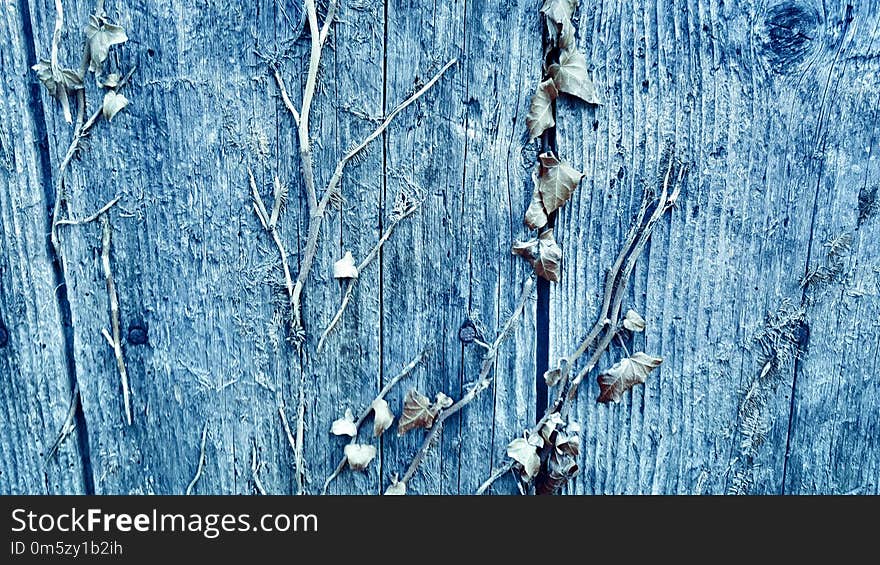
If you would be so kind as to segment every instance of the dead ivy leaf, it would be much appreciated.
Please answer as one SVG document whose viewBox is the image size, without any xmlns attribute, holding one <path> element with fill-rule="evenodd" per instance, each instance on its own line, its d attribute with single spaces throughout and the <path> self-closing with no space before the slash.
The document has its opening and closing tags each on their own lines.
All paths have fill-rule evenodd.
<svg viewBox="0 0 880 565">
<path fill-rule="evenodd" d="M 622 359 L 597 377 L 601 392 L 597 400 L 599 402 L 619 402 L 623 393 L 630 389 L 637 384 L 644 384 L 649 373 L 662 363 L 662 358 L 649 356 L 643 352 L 637 352 L 630 357 Z"/>
<path fill-rule="evenodd" d="M 556 386 L 560 381 L 562 377 L 561 369 L 557 368 L 555 369 L 549 370 L 544 373 L 543 377 L 547 386 L 550 387 Z"/>
<path fill-rule="evenodd" d="M 623 327 L 633 332 L 643 332 L 646 327 L 646 322 L 642 316 L 632 309 L 628 309 L 623 320 Z"/>
<path fill-rule="evenodd" d="M 559 62 L 549 67 L 549 73 L 558 90 L 577 97 L 590 104 L 600 105 L 601 101 L 593 83 L 588 74 L 585 56 L 575 48 L 570 47 L 562 51 Z"/>
<path fill-rule="evenodd" d="M 354 259 L 350 251 L 347 251 L 342 258 L 334 263 L 333 268 L 333 277 L 339 279 L 354 279 L 358 278 L 358 270 L 354 263 Z"/>
<path fill-rule="evenodd" d="M 539 432 L 541 436 L 546 442 L 551 443 L 553 442 L 552 437 L 557 428 L 562 426 L 564 422 L 558 412 L 553 412 L 541 427 Z"/>
<path fill-rule="evenodd" d="M 120 75 L 117 73 L 109 73 L 103 80 L 99 82 L 100 86 L 107 88 L 115 88 L 118 86 L 121 79 Z"/>
<path fill-rule="evenodd" d="M 407 394 L 405 398 L 403 412 L 398 421 L 398 434 L 402 435 L 414 428 L 430 428 L 433 424 L 436 414 L 434 407 L 428 398 L 412 388 Z"/>
<path fill-rule="evenodd" d="M 558 96 L 558 91 L 554 83 L 553 79 L 547 79 L 539 84 L 538 88 L 532 98 L 530 108 L 526 118 L 530 141 L 538 137 L 547 129 L 555 125 L 552 103 Z"/>
<path fill-rule="evenodd" d="M 90 63 L 89 70 L 97 73 L 101 71 L 104 62 L 107 58 L 111 46 L 123 43 L 128 40 L 125 30 L 120 26 L 109 23 L 105 18 L 95 15 L 91 15 L 88 23 L 83 30 L 86 36 L 90 55 Z"/>
<path fill-rule="evenodd" d="M 516 438 L 507 447 L 507 455 L 522 465 L 527 478 L 531 480 L 536 476 L 540 468 L 541 462 L 535 446 L 531 444 L 524 438 Z"/>
<path fill-rule="evenodd" d="M 331 433 L 334 435 L 346 435 L 352 437 L 357 436 L 357 428 L 355 424 L 355 419 L 350 409 L 346 409 L 344 417 L 334 421 L 331 426 Z"/>
<path fill-rule="evenodd" d="M 452 406 L 453 402 L 452 398 L 451 398 L 442 392 L 438 392 L 435 398 L 435 401 L 431 409 L 435 416 L 441 411 Z"/>
<path fill-rule="evenodd" d="M 575 32 L 573 24 L 569 21 L 565 21 L 558 26 L 555 40 L 560 50 L 575 49 Z"/>
<path fill-rule="evenodd" d="M 54 65 L 48 60 L 42 59 L 30 68 L 36 72 L 38 78 L 45 87 L 51 96 L 57 99 L 61 103 L 65 119 L 67 123 L 72 123 L 72 117 L 68 98 L 69 92 L 79 90 L 83 88 L 83 80 L 76 71 L 69 69 L 62 69 Z"/>
<path fill-rule="evenodd" d="M 128 99 L 123 95 L 111 90 L 106 93 L 103 100 L 102 112 L 105 119 L 112 121 L 113 117 L 121 110 L 129 104 Z"/>
<path fill-rule="evenodd" d="M 392 478 L 392 483 L 385 492 L 384 495 L 406 495 L 407 491 L 406 483 L 398 480 L 396 473 Z"/>
<path fill-rule="evenodd" d="M 541 233 L 537 239 L 526 242 L 516 242 L 512 248 L 512 253 L 524 257 L 533 267 L 536 274 L 547 280 L 554 282 L 558 281 L 562 257 L 562 248 L 556 243 L 552 228 Z"/>
<path fill-rule="evenodd" d="M 366 469 L 370 462 L 375 458 L 377 450 L 373 445 L 355 444 L 347 444 L 344 449 L 344 453 L 347 459 L 349 465 L 352 470 L 362 470 Z"/>
<path fill-rule="evenodd" d="M 390 409 L 388 403 L 384 399 L 378 398 L 371 403 L 371 407 L 374 413 L 374 428 L 373 426 L 374 437 L 380 437 L 391 425 L 394 419 L 394 414 Z"/>
<path fill-rule="evenodd" d="M 562 206 L 569 199 L 583 177 L 582 172 L 559 160 L 551 151 L 539 155 L 540 165 L 540 171 L 536 188 L 539 190 L 544 210 L 548 215 Z"/>
<path fill-rule="evenodd" d="M 542 202 L 540 191 L 538 187 L 538 178 L 536 173 L 532 175 L 534 186 L 532 198 L 529 206 L 526 211 L 524 218 L 524 224 L 531 229 L 541 229 L 548 223 L 549 219 Z"/>
<path fill-rule="evenodd" d="M 578 4 L 578 0 L 545 0 L 540 10 L 550 21 L 560 25 L 565 22 L 569 22 Z"/>
</svg>

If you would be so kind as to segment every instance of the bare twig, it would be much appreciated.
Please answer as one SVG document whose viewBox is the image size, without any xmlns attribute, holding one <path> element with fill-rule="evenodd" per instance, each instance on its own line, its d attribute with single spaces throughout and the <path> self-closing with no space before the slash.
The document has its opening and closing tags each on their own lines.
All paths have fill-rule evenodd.
<svg viewBox="0 0 880 565">
<path fill-rule="evenodd" d="M 103 232 L 102 241 L 102 262 L 108 295 L 111 320 L 112 344 L 122 385 L 127 424 L 132 425 L 132 414 L 129 383 L 122 351 L 119 302 L 110 262 L 111 228 L 110 222 L 106 215 L 102 215 Z"/>
<path fill-rule="evenodd" d="M 365 422 L 372 410 L 373 403 L 380 399 L 384 399 L 385 395 L 400 381 L 412 373 L 415 368 L 429 355 L 429 350 L 426 349 L 421 352 L 408 364 L 404 367 L 402 371 L 388 382 L 381 390 L 375 398 L 368 406 L 364 408 L 355 423 L 356 430 L 359 430 L 361 425 Z M 325 481 L 322 494 L 326 494 L 329 486 L 335 478 L 337 478 L 344 468 L 348 457 L 344 455 L 333 472 Z M 356 436 L 349 442 L 353 445 L 356 441 Z"/>
<path fill-rule="evenodd" d="M 256 441 L 255 440 L 252 450 L 252 461 L 251 468 L 253 481 L 256 489 L 262 495 L 266 495 L 267 492 L 259 477 L 259 472 L 263 465 L 263 462 L 258 462 Z"/>
<path fill-rule="evenodd" d="M 294 453 L 298 452 L 297 451 L 296 442 L 290 427 L 285 411 L 284 406 L 279 406 L 278 409 L 283 428 L 289 444 Z"/>
<path fill-rule="evenodd" d="M 206 441 L 208 428 L 208 421 L 206 420 L 202 431 L 200 445 L 200 452 L 197 469 L 195 475 L 186 488 L 185 495 L 190 496 L 194 488 L 200 478 L 204 468 L 205 460 Z"/>
<path fill-rule="evenodd" d="M 75 428 L 75 417 L 76 411 L 79 405 L 79 388 L 78 383 L 75 383 L 69 402 L 67 413 L 61 428 L 52 445 L 44 457 L 44 464 L 47 464 L 55 455 L 63 442 Z"/>
<path fill-rule="evenodd" d="M 674 206 L 680 194 L 681 186 L 686 167 L 680 167 L 671 195 L 669 191 L 674 162 L 670 158 L 661 193 L 648 220 L 644 221 L 651 198 L 649 193 L 645 193 L 636 221 L 628 234 L 626 242 L 607 276 L 602 308 L 598 319 L 589 333 L 573 354 L 562 360 L 565 376 L 560 382 L 555 400 L 535 426 L 531 427 L 530 434 L 537 433 L 553 414 L 566 415 L 577 394 L 581 382 L 595 367 L 621 328 L 619 317 L 629 280 L 636 263 L 650 238 L 656 224 L 667 211 Z M 498 479 L 519 464 L 509 458 L 477 489 L 476 494 L 482 494 Z M 568 372 L 575 360 L 591 348 L 593 353 L 574 379 L 568 382 Z"/>
<path fill-rule="evenodd" d="M 298 495 L 305 495 L 304 488 L 305 467 L 303 451 L 304 442 L 305 412 L 305 370 L 300 370 L 300 384 L 298 394 L 298 402 L 297 427 L 295 449 L 295 458 Z"/>
<path fill-rule="evenodd" d="M 330 28 L 331 24 L 334 19 L 338 3 L 338 0 L 329 0 L 329 4 L 325 20 L 320 33 L 320 42 L 322 46 L 325 43 L 329 35 Z"/>
<path fill-rule="evenodd" d="M 56 222 L 56 225 L 80 225 L 89 223 L 95 221 L 103 214 L 111 209 L 114 205 L 118 203 L 121 197 L 117 196 L 103 206 L 97 211 L 88 217 L 79 219 L 63 219 Z"/>
<path fill-rule="evenodd" d="M 259 194 L 254 176 L 250 167 L 248 167 L 249 182 L 251 189 L 255 212 L 264 228 L 270 235 L 278 250 L 281 261 L 283 273 L 285 278 L 285 287 L 287 292 L 291 307 L 293 306 L 293 281 L 290 272 L 286 251 L 276 228 L 278 214 L 275 209 L 280 209 L 280 204 L 277 203 L 282 199 L 276 193 L 276 203 L 273 207 L 273 213 L 271 217 L 266 209 L 262 199 Z"/>
<path fill-rule="evenodd" d="M 398 224 L 404 219 L 412 214 L 419 206 L 420 202 L 409 207 L 399 217 L 395 218 L 372 249 L 356 268 L 358 273 L 362 273 L 376 257 L 384 244 L 390 237 Z M 344 296 L 339 308 L 329 324 L 322 334 L 318 342 L 317 351 L 321 352 L 326 339 L 341 319 L 346 309 L 353 294 L 354 288 L 358 279 L 351 278 L 346 281 L 346 288 Z"/>
<path fill-rule="evenodd" d="M 295 329 L 302 330 L 301 303 L 301 295 L 315 258 L 324 213 L 328 204 L 337 192 L 345 167 L 350 160 L 384 132 L 395 117 L 429 90 L 457 60 L 453 59 L 440 69 L 437 74 L 421 88 L 393 110 L 379 126 L 361 142 L 343 156 L 337 164 L 333 175 L 330 180 L 321 200 L 313 211 L 310 219 L 308 236 L 299 272 L 294 287 L 293 298 L 295 321 Z M 304 110 L 301 114 L 300 129 L 307 121 L 304 104 Z M 313 0 L 306 0 L 306 5 L 313 4 Z"/>
<path fill-rule="evenodd" d="M 411 480 L 432 445 L 441 432 L 444 423 L 447 419 L 460 411 L 476 398 L 478 394 L 487 389 L 491 384 L 494 377 L 492 371 L 499 347 L 510 334 L 514 323 L 521 315 L 532 292 L 535 280 L 534 274 L 527 278 L 522 287 L 522 291 L 516 306 L 504 324 L 490 348 L 484 355 L 479 376 L 462 398 L 446 410 L 442 411 L 434 422 L 430 431 L 400 481 L 406 484 Z"/>
<path fill-rule="evenodd" d="M 292 115 L 295 123 L 298 127 L 300 120 L 300 114 L 293 104 L 289 96 L 283 79 L 276 64 L 272 63 L 270 66 L 275 80 L 281 94 L 282 100 L 286 108 Z"/>
</svg>

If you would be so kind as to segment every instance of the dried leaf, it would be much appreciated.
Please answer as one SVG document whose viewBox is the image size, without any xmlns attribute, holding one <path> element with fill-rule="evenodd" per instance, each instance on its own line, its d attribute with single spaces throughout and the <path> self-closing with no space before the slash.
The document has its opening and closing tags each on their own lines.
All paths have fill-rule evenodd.
<svg viewBox="0 0 880 565">
<path fill-rule="evenodd" d="M 339 279 L 354 279 L 358 278 L 358 270 L 354 262 L 354 259 L 351 252 L 347 251 L 342 258 L 334 263 L 333 268 L 333 277 Z"/>
<path fill-rule="evenodd" d="M 373 429 L 374 437 L 379 437 L 390 427 L 394 419 L 394 414 L 390 409 L 388 403 L 384 399 L 378 398 L 371 403 L 371 407 L 374 413 L 374 425 Z"/>
<path fill-rule="evenodd" d="M 507 447 L 507 455 L 519 463 L 523 466 L 524 472 L 528 479 L 534 478 L 537 474 L 540 468 L 541 462 L 535 446 L 531 444 L 524 438 L 517 438 L 510 443 Z"/>
<path fill-rule="evenodd" d="M 549 73 L 558 90 L 577 97 L 592 105 L 600 105 L 601 101 L 593 83 L 588 74 L 585 56 L 575 48 L 568 48 L 561 53 L 559 63 L 549 66 Z"/>
<path fill-rule="evenodd" d="M 560 25 L 566 22 L 570 22 L 579 0 L 545 0 L 540 10 L 548 20 Z"/>
<path fill-rule="evenodd" d="M 632 309 L 628 309 L 623 320 L 623 326 L 627 329 L 633 332 L 641 332 L 645 330 L 646 322 L 637 312 Z"/>
<path fill-rule="evenodd" d="M 532 98 L 529 112 L 526 117 L 526 121 L 529 132 L 529 139 L 530 141 L 538 137 L 547 129 L 555 125 L 552 102 L 558 97 L 558 91 L 552 79 L 548 79 L 540 83 L 537 90 Z"/>
<path fill-rule="evenodd" d="M 570 21 L 565 21 L 559 24 L 551 35 L 560 50 L 575 49 L 575 32 L 574 27 Z"/>
<path fill-rule="evenodd" d="M 554 282 L 558 281 L 562 257 L 562 249 L 555 240 L 552 228 L 541 233 L 537 239 L 526 242 L 516 242 L 512 248 L 512 253 L 524 257 L 532 266 L 537 275 Z"/>
<path fill-rule="evenodd" d="M 545 423 L 541 426 L 540 433 L 544 440 L 549 443 L 552 442 L 552 435 L 557 429 L 557 428 L 562 426 L 564 422 L 558 412 L 553 412 Z"/>
<path fill-rule="evenodd" d="M 375 457 L 377 451 L 375 447 L 371 445 L 357 444 L 347 444 L 344 449 L 344 453 L 351 469 L 356 470 L 364 470 Z"/>
<path fill-rule="evenodd" d="M 346 435 L 354 438 L 357 434 L 357 428 L 355 424 L 355 419 L 350 409 L 346 409 L 344 417 L 334 421 L 331 426 L 331 433 L 334 435 Z"/>
<path fill-rule="evenodd" d="M 83 83 L 82 79 L 76 71 L 69 69 L 63 69 L 52 65 L 50 61 L 43 59 L 31 67 L 36 73 L 38 78 L 46 88 L 50 95 L 59 100 L 62 106 L 65 119 L 68 123 L 72 123 L 72 117 L 68 98 L 69 92 L 79 90 L 83 88 Z"/>
<path fill-rule="evenodd" d="M 525 213 L 524 224 L 531 229 L 541 229 L 548 223 L 549 219 L 547 214 L 544 208 L 538 184 L 538 178 L 536 174 L 533 174 L 533 178 L 534 188 L 531 202 Z"/>
<path fill-rule="evenodd" d="M 562 377 L 561 369 L 557 368 L 555 369 L 549 370 L 544 373 L 543 377 L 547 386 L 550 387 L 556 386 L 560 381 Z"/>
<path fill-rule="evenodd" d="M 600 389 L 600 395 L 596 401 L 600 402 L 619 402 L 623 393 L 637 384 L 644 384 L 649 373 L 662 363 L 662 358 L 653 357 L 641 352 L 636 352 L 635 354 L 616 363 L 610 368 L 600 374 L 597 378 Z"/>
<path fill-rule="evenodd" d="M 101 81 L 99 83 L 102 87 L 107 88 L 115 88 L 118 86 L 121 79 L 120 75 L 117 73 L 110 73 Z"/>
<path fill-rule="evenodd" d="M 407 491 L 406 483 L 398 480 L 396 474 L 392 478 L 392 483 L 385 492 L 384 495 L 406 495 Z"/>
<path fill-rule="evenodd" d="M 89 22 L 83 30 L 86 36 L 90 55 L 90 63 L 89 70 L 97 73 L 101 71 L 104 62 L 107 58 L 111 46 L 123 43 L 128 40 L 124 28 L 110 23 L 104 18 L 100 16 L 91 15 Z"/>
<path fill-rule="evenodd" d="M 452 406 L 453 402 L 452 398 L 451 398 L 442 392 L 438 392 L 435 398 L 435 401 L 432 407 L 432 410 L 435 416 L 441 411 Z"/>
<path fill-rule="evenodd" d="M 110 122 L 117 113 L 129 104 L 128 99 L 123 95 L 115 92 L 111 90 L 106 93 L 104 97 L 102 110 L 104 118 Z"/>
<path fill-rule="evenodd" d="M 558 209 L 569 199 L 583 177 L 582 173 L 560 160 L 549 151 L 539 156 L 541 164 L 536 188 L 540 193 L 543 206 L 545 211 L 548 215 Z"/>
<path fill-rule="evenodd" d="M 432 427 L 435 418 L 437 413 L 428 398 L 417 391 L 413 389 L 408 392 L 405 399 L 403 412 L 398 421 L 398 434 L 402 435 L 412 429 L 421 427 L 426 429 Z"/>
</svg>

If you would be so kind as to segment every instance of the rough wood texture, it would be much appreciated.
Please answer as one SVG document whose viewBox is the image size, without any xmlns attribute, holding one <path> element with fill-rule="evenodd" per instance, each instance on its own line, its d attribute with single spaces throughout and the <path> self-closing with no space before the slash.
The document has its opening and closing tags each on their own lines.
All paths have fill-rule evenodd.
<svg viewBox="0 0 880 565">
<path fill-rule="evenodd" d="M 551 359 L 566 352 L 597 310 L 604 268 L 610 264 L 646 186 L 656 188 L 670 152 L 690 167 L 679 208 L 657 230 L 635 276 L 629 303 L 646 317 L 649 329 L 628 346 L 665 357 L 663 367 L 617 405 L 597 405 L 595 379 L 581 395 L 576 416 L 585 424 L 583 472 L 569 490 L 578 493 L 877 493 L 877 417 L 877 242 L 872 191 L 877 182 L 878 3 L 796 3 L 636 2 L 583 2 L 578 30 L 606 104 L 594 112 L 566 102 L 559 105 L 558 142 L 562 155 L 585 169 L 588 179 L 560 215 L 558 237 L 567 251 L 563 281 L 552 292 L 550 341 Z M 842 251 L 840 272 L 801 288 L 804 273 L 830 264 L 825 241 L 843 234 L 852 236 L 852 248 Z"/>
<path fill-rule="evenodd" d="M 528 265 L 510 254 L 511 242 L 528 234 L 522 224 L 539 145 L 524 138 L 529 96 L 540 78 L 541 34 L 538 0 L 343 1 L 323 59 L 311 127 L 319 197 L 341 155 L 451 58 L 459 61 L 347 170 L 342 185 L 343 204 L 329 212 L 303 302 L 309 341 L 301 354 L 286 339 L 287 306 L 278 251 L 253 211 L 246 171 L 252 167 L 262 197 L 270 203 L 274 175 L 291 188 L 278 228 L 296 277 L 309 220 L 292 116 L 284 108 L 265 57 L 276 61 L 296 107 L 305 81 L 309 46 L 296 0 L 244 2 L 164 0 L 107 1 L 108 15 L 127 29 L 130 41 L 114 50 L 108 64 L 123 71 L 138 67 L 125 93 L 133 102 L 109 123 L 99 122 L 67 177 L 70 217 L 86 217 L 115 197 L 111 264 L 120 302 L 124 356 L 132 389 L 133 425 L 126 426 L 116 358 L 100 332 L 111 327 L 98 222 L 60 228 L 63 270 L 47 242 L 58 164 L 70 142 L 71 128 L 28 67 L 48 53 L 54 19 L 53 0 L 11 0 L 3 3 L 0 34 L 0 425 L 0 493 L 271 493 L 297 492 L 294 456 L 278 412 L 281 407 L 295 434 L 300 383 L 304 382 L 306 492 L 317 493 L 338 462 L 346 439 L 329 435 L 330 423 L 350 408 L 357 414 L 418 352 L 432 350 L 426 362 L 386 397 L 397 415 L 409 387 L 459 398 L 478 373 L 484 349 L 458 337 L 465 322 L 490 342 L 517 300 Z M 659 226 L 634 275 L 627 304 L 645 316 L 649 329 L 626 344 L 666 358 L 660 370 L 616 405 L 596 405 L 595 373 L 582 389 L 574 415 L 584 426 L 581 473 L 566 489 L 570 493 L 877 493 L 880 459 L 877 363 L 880 329 L 879 203 L 880 2 L 822 3 L 812 0 L 728 3 L 717 0 L 581 1 L 577 34 L 605 103 L 596 109 L 564 98 L 557 103 L 556 141 L 561 156 L 588 175 L 558 216 L 556 233 L 565 253 L 561 282 L 551 287 L 548 312 L 531 303 L 498 355 L 494 386 L 452 418 L 409 486 L 410 494 L 472 493 L 504 458 L 506 445 L 542 413 L 535 378 L 542 346 L 549 344 L 550 364 L 573 348 L 598 313 L 602 283 L 646 187 L 657 187 L 670 154 L 690 167 L 679 206 Z M 379 446 L 378 460 L 365 473 L 343 471 L 330 493 L 380 493 L 405 469 L 423 441 L 423 431 L 372 439 L 369 419 L 359 440 Z M 320 354 L 314 345 L 338 308 L 345 287 L 332 278 L 332 264 L 348 250 L 360 261 L 384 232 L 401 191 L 423 201 L 359 278 L 350 305 Z M 61 59 L 75 66 L 90 4 L 67 2 Z M 83 398 L 75 429 L 46 467 L 41 460 L 65 421 L 72 389 L 77 383 Z M 508 475 L 491 492 L 517 492 Z M 549 313 L 549 335 L 538 332 L 537 317 Z M 98 99 L 93 80 L 87 79 L 91 110 Z M 616 344 L 599 369 L 624 351 Z M 204 468 L 196 477 L 205 428 Z"/>
</svg>

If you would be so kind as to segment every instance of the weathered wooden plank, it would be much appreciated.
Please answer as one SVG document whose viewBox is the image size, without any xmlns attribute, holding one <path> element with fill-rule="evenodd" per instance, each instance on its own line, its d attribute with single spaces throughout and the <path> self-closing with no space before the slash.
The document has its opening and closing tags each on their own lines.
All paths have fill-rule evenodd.
<svg viewBox="0 0 880 565">
<path fill-rule="evenodd" d="M 807 258 L 808 274 L 817 273 L 805 288 L 804 305 L 806 312 L 808 349 L 796 368 L 784 487 L 786 493 L 877 494 L 880 487 L 880 390 L 877 377 L 878 335 L 880 256 L 876 202 L 880 173 L 877 162 L 880 139 L 880 6 L 875 2 L 858 2 L 848 14 L 845 6 L 835 6 L 823 15 L 828 22 L 834 22 L 838 33 L 824 40 L 839 50 L 822 79 L 822 104 L 814 110 L 815 128 L 813 159 L 817 174 L 804 192 L 813 199 L 814 212 Z"/>
<path fill-rule="evenodd" d="M 73 432 L 48 462 L 44 462 L 67 419 L 73 384 L 66 347 L 63 305 L 67 289 L 59 288 L 47 240 L 48 226 L 46 213 L 52 200 L 43 188 L 52 186 L 44 154 L 44 124 L 35 81 L 30 69 L 34 57 L 27 3 L 6 1 L 0 9 L 0 178 L 0 428 L 4 429 L 0 452 L 0 494 L 80 494 L 87 491 L 81 453 L 88 453 L 77 432 Z"/>
<path fill-rule="evenodd" d="M 814 313 L 802 311 L 801 275 L 813 228 L 812 215 L 818 170 L 814 160 L 817 120 L 846 26 L 842 15 L 809 3 L 784 2 L 771 5 L 733 5 L 693 2 L 583 3 L 578 30 L 607 104 L 595 111 L 563 101 L 559 106 L 559 145 L 562 155 L 585 169 L 588 178 L 560 215 L 560 234 L 567 256 L 562 283 L 553 289 L 551 309 L 551 359 L 567 352 L 597 311 L 605 268 L 611 264 L 645 185 L 656 188 L 670 150 L 690 168 L 680 205 L 658 229 L 634 277 L 629 304 L 645 315 L 649 330 L 628 345 L 666 358 L 662 368 L 618 405 L 597 405 L 595 384 L 582 392 L 576 416 L 585 424 L 582 474 L 570 491 L 577 493 L 769 493 L 782 492 L 795 355 L 826 367 L 828 352 L 817 346 L 803 352 L 805 327 Z M 616 346 L 600 368 L 624 353 Z M 873 359 L 875 348 L 860 353 L 861 359 Z M 847 193 L 851 202 L 858 184 L 850 183 Z M 854 11 L 872 14 L 870 2 Z M 866 390 L 861 398 L 871 405 L 873 396 Z"/>
<path fill-rule="evenodd" d="M 414 77 L 423 82 L 433 69 L 455 56 L 460 60 L 439 85 L 388 133 L 386 157 L 389 186 L 385 196 L 386 205 L 393 196 L 395 183 L 412 182 L 421 188 L 426 199 L 423 210 L 388 247 L 383 263 L 383 364 L 386 376 L 396 369 L 394 359 L 411 355 L 424 346 L 432 346 L 428 375 L 421 375 L 412 384 L 430 396 L 441 390 L 457 399 L 477 376 L 483 351 L 474 344 L 464 346 L 458 337 L 459 328 L 470 318 L 490 341 L 518 297 L 525 270 L 509 254 L 509 247 L 519 230 L 518 210 L 526 200 L 528 173 L 521 165 L 522 125 L 528 102 L 522 90 L 537 79 L 538 64 L 531 64 L 540 48 L 538 24 L 524 8 L 526 3 L 450 2 L 430 6 L 411 2 L 389 2 L 387 47 L 388 101 L 401 99 L 412 90 Z M 471 492 L 491 471 L 493 460 L 502 458 L 509 435 L 534 419 L 534 309 L 532 305 L 499 356 L 496 385 L 446 424 L 439 449 L 432 449 L 408 490 L 421 494 Z M 384 441 L 383 473 L 386 487 L 393 473 L 402 473 L 423 439 L 419 432 Z M 394 397 L 393 406 L 401 408 L 405 386 Z"/>
</svg>

